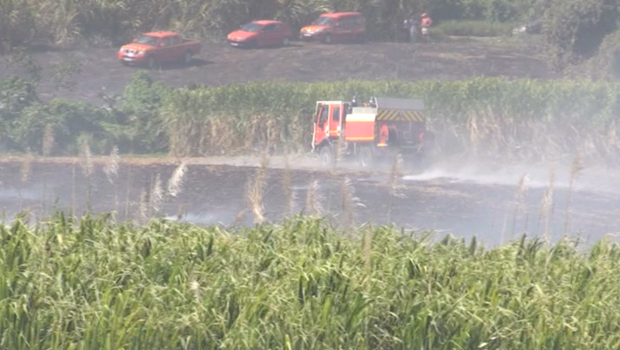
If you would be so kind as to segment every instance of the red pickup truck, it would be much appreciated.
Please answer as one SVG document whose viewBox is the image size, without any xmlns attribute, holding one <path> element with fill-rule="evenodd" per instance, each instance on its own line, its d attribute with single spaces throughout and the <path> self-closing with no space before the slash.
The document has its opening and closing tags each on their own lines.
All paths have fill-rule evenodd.
<svg viewBox="0 0 620 350">
<path fill-rule="evenodd" d="M 118 52 L 118 59 L 124 64 L 145 64 L 150 68 L 154 68 L 161 63 L 173 61 L 182 61 L 188 65 L 192 60 L 192 56 L 200 53 L 201 49 L 201 42 L 197 40 L 185 39 L 178 33 L 174 32 L 161 32 L 154 32 L 144 33 L 130 43 L 122 46 Z"/>
</svg>

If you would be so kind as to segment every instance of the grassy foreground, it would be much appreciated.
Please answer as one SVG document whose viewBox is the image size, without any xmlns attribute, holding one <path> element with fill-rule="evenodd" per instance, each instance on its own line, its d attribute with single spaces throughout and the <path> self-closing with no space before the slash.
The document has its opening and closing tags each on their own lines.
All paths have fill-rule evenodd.
<svg viewBox="0 0 620 350">
<path fill-rule="evenodd" d="M 446 239 L 438 244 L 390 227 L 359 227 L 355 235 L 343 234 L 319 219 L 297 216 L 277 226 L 261 226 L 236 232 L 158 221 L 139 227 L 129 223 L 114 223 L 108 218 L 84 217 L 74 221 L 60 215 L 31 227 L 18 220 L 0 227 L 0 332 L 0 348 L 7 349 L 455 349 L 611 349 L 620 347 L 620 275 L 616 272 L 620 254 L 618 245 L 602 241 L 593 246 L 587 254 L 578 253 L 575 244 L 565 240 L 550 249 L 537 240 L 521 240 L 486 252 L 474 242 Z"/>
</svg>

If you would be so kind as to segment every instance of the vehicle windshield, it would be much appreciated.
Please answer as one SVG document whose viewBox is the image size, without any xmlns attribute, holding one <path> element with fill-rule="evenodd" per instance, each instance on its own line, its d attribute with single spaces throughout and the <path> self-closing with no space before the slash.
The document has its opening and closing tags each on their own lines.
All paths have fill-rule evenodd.
<svg viewBox="0 0 620 350">
<path fill-rule="evenodd" d="M 334 23 L 334 19 L 330 17 L 326 17 L 322 16 L 320 17 L 311 24 L 325 26 L 331 25 Z"/>
<path fill-rule="evenodd" d="M 135 40 L 135 43 L 147 45 L 151 46 L 155 46 L 157 44 L 158 40 L 158 38 L 152 36 L 142 35 Z"/>
<path fill-rule="evenodd" d="M 249 23 L 242 26 L 241 25 L 241 30 L 248 32 L 259 32 L 262 27 L 261 25 L 254 23 Z"/>
</svg>

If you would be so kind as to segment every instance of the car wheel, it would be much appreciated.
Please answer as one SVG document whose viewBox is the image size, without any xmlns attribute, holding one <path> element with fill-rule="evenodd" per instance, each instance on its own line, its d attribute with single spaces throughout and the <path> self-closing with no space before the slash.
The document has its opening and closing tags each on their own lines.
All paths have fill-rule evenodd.
<svg viewBox="0 0 620 350">
<path fill-rule="evenodd" d="M 290 43 L 290 39 L 289 37 L 285 37 L 282 42 L 282 46 L 288 46 Z"/>
<path fill-rule="evenodd" d="M 147 59 L 147 67 L 150 69 L 155 69 L 157 65 L 157 63 L 154 57 L 153 58 L 152 56 Z"/>
<path fill-rule="evenodd" d="M 187 65 L 191 64 L 192 60 L 192 54 L 189 50 L 185 52 L 183 58 L 184 63 Z"/>
<path fill-rule="evenodd" d="M 323 42 L 326 44 L 331 44 L 333 39 L 332 38 L 331 34 L 326 34 L 323 39 Z"/>
</svg>

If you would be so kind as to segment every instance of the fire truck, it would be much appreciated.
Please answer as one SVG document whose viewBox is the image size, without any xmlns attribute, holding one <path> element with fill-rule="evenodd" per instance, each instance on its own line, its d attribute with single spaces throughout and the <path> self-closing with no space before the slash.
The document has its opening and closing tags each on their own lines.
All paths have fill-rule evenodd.
<svg viewBox="0 0 620 350">
<path fill-rule="evenodd" d="M 426 118 L 424 112 L 424 104 L 423 100 L 380 97 L 372 97 L 369 102 L 358 104 L 356 96 L 350 101 L 317 101 L 314 118 L 314 129 L 312 143 L 312 151 L 318 153 L 320 161 L 323 166 L 333 166 L 337 159 L 356 159 L 362 167 L 369 167 L 381 160 L 390 160 L 397 154 L 401 154 L 407 163 L 411 161 L 418 163 L 423 159 L 430 146 L 433 136 L 431 132 L 426 129 Z"/>
</svg>

